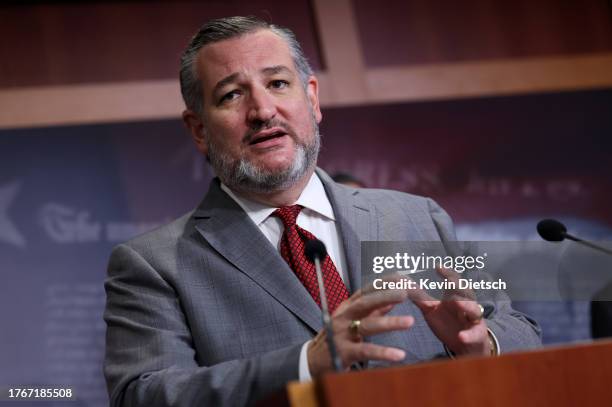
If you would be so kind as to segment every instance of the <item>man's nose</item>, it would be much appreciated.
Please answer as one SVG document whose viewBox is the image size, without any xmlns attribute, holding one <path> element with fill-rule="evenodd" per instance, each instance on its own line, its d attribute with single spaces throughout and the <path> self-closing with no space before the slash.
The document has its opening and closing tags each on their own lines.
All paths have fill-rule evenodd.
<svg viewBox="0 0 612 407">
<path fill-rule="evenodd" d="M 272 96 L 268 93 L 266 89 L 261 89 L 257 88 L 251 90 L 248 114 L 248 119 L 249 123 L 264 123 L 274 118 L 277 112 L 275 102 Z"/>
</svg>

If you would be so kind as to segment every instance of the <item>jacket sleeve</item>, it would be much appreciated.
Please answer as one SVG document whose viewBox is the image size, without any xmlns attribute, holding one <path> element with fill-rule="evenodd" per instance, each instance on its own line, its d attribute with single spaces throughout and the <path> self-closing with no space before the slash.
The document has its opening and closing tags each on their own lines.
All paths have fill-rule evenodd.
<svg viewBox="0 0 612 407">
<path fill-rule="evenodd" d="M 476 292 L 478 300 L 485 309 L 485 316 L 487 325 L 497 339 L 502 353 L 516 350 L 536 348 L 542 345 L 541 338 L 541 329 L 535 320 L 527 315 L 512 308 L 511 301 L 507 294 L 502 291 L 481 291 Z M 428 203 L 432 219 L 442 241 L 446 242 L 457 241 L 452 220 L 448 214 L 434 201 L 429 198 Z M 489 274 L 483 273 L 478 278 L 490 279 Z"/>
<path fill-rule="evenodd" d="M 181 302 L 174 289 L 142 256 L 129 246 L 120 244 L 112 253 L 108 269 L 108 278 L 105 284 L 107 299 L 104 317 L 107 325 L 104 372 L 110 397 L 110 405 L 114 407 L 125 406 L 243 406 L 283 388 L 288 381 L 298 379 L 299 353 L 303 344 L 293 345 L 246 359 L 231 360 L 209 366 L 203 366 L 198 362 L 188 324 L 181 307 Z"/>
</svg>

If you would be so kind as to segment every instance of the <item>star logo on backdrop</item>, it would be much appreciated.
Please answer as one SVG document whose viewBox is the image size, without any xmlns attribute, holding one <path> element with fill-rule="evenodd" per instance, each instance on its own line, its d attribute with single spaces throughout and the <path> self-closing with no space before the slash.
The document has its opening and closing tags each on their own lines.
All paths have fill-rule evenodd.
<svg viewBox="0 0 612 407">
<path fill-rule="evenodd" d="M 16 181 L 4 186 L 0 187 L 0 242 L 8 243 L 21 248 L 25 247 L 26 243 L 25 239 L 8 217 L 8 211 L 12 203 L 21 187 L 21 182 Z"/>
</svg>

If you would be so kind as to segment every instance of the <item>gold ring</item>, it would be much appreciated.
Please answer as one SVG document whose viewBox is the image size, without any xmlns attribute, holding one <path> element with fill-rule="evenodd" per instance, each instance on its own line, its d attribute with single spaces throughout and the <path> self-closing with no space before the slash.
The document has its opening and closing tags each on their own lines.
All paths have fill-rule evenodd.
<svg viewBox="0 0 612 407">
<path fill-rule="evenodd" d="M 349 325 L 349 331 L 352 337 L 353 336 L 354 338 L 358 338 L 361 336 L 359 330 L 359 329 L 361 325 L 361 321 L 359 320 L 352 320 Z"/>
<path fill-rule="evenodd" d="M 478 318 L 479 321 L 483 319 L 485 311 L 484 307 L 479 303 L 476 305 L 478 305 L 480 312 L 480 314 Z"/>
</svg>

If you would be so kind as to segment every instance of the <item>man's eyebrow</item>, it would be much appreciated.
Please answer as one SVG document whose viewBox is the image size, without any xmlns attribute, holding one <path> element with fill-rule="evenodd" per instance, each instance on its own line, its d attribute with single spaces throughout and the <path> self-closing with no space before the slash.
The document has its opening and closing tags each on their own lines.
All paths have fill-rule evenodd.
<svg viewBox="0 0 612 407">
<path fill-rule="evenodd" d="M 239 75 L 239 74 L 240 73 L 236 72 L 222 79 L 214 86 L 213 90 L 213 94 L 217 93 L 219 89 L 235 81 Z"/>
<path fill-rule="evenodd" d="M 262 69 L 262 73 L 269 75 L 271 75 L 281 73 L 292 73 L 290 69 L 287 67 L 283 65 L 278 65 L 274 66 L 268 67 Z"/>
<path fill-rule="evenodd" d="M 241 73 L 235 72 L 217 82 L 213 89 L 213 94 L 215 94 L 223 87 L 231 83 L 236 81 L 240 74 Z M 264 74 L 268 75 L 272 75 L 280 73 L 287 73 L 292 74 L 292 71 L 287 67 L 283 65 L 277 65 L 269 67 L 264 68 L 260 71 Z"/>
</svg>

